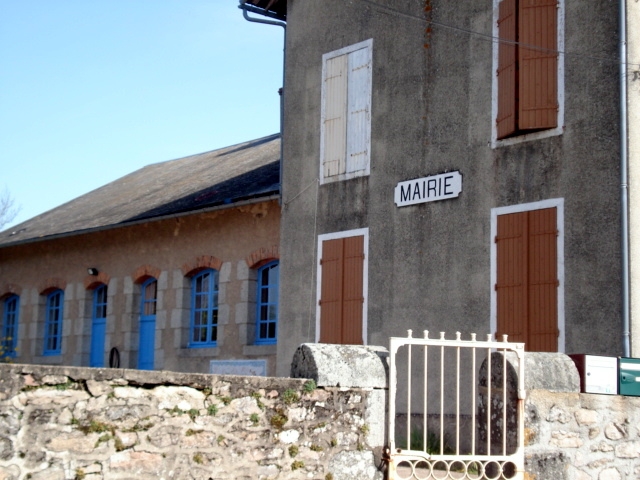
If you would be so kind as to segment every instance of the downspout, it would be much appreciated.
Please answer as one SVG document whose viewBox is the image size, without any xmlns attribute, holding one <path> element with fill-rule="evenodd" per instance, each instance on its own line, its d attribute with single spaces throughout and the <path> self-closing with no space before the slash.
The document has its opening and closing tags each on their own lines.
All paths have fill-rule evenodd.
<svg viewBox="0 0 640 480">
<path fill-rule="evenodd" d="M 239 7 L 243 12 L 244 19 L 250 22 L 279 26 L 283 28 L 284 33 L 283 48 L 283 58 L 282 87 L 279 91 L 280 99 L 280 158 L 279 181 L 279 203 L 282 204 L 282 187 L 283 165 L 283 149 L 284 107 L 284 84 L 286 68 L 285 69 L 286 59 L 286 23 L 281 21 L 269 20 L 251 17 L 248 14 L 246 3 L 247 0 L 239 0 Z"/>
<path fill-rule="evenodd" d="M 628 127 L 627 118 L 628 114 L 627 105 L 627 62 L 626 0 L 619 0 L 619 48 L 620 116 L 620 162 L 621 184 L 621 211 L 622 223 L 621 227 L 622 273 L 622 309 L 623 331 L 622 345 L 624 357 L 630 357 L 630 293 L 629 226 L 628 177 Z"/>
</svg>

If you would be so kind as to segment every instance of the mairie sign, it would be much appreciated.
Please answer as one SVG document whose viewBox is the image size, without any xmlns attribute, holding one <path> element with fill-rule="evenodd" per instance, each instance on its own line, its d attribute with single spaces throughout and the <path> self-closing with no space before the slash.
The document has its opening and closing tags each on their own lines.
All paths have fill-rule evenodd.
<svg viewBox="0 0 640 480">
<path fill-rule="evenodd" d="M 445 173 L 401 182 L 399 182 L 395 188 L 394 197 L 395 202 L 398 207 L 458 197 L 462 189 L 462 175 L 457 171 Z"/>
</svg>

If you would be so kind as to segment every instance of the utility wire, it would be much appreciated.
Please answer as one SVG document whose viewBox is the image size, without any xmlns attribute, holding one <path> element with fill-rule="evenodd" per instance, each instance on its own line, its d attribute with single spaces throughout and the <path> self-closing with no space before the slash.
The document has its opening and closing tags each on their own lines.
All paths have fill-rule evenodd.
<svg viewBox="0 0 640 480">
<path fill-rule="evenodd" d="M 505 39 L 488 34 L 424 18 L 424 17 L 400 11 L 392 7 L 382 5 L 372 0 L 359 0 L 360 2 L 365 3 L 378 10 L 426 23 L 438 27 L 477 37 L 493 43 L 499 43 L 517 46 L 532 50 L 543 51 L 554 53 L 568 57 L 580 57 L 597 61 L 614 63 L 617 65 L 624 63 L 618 58 L 591 55 L 582 53 L 570 52 L 545 48 L 516 41 Z M 625 62 L 629 66 L 640 67 L 640 63 Z"/>
</svg>

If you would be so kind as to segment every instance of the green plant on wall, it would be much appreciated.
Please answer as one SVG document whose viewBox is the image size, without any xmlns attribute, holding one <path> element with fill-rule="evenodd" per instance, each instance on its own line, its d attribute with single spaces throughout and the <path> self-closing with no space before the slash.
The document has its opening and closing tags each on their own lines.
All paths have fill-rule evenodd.
<svg viewBox="0 0 640 480">
<path fill-rule="evenodd" d="M 270 418 L 270 424 L 275 428 L 279 430 L 281 430 L 288 420 L 288 417 L 280 410 L 278 410 L 277 413 Z"/>
<path fill-rule="evenodd" d="M 203 464 L 204 462 L 204 457 L 202 453 L 198 452 L 193 455 L 193 461 L 198 464 Z"/>
<path fill-rule="evenodd" d="M 298 446 L 294 445 L 291 445 L 288 450 L 289 451 L 289 455 L 293 458 L 294 457 L 299 453 L 299 449 Z"/>
<path fill-rule="evenodd" d="M 0 363 L 13 363 L 12 359 L 15 354 L 16 350 L 13 345 L 13 339 L 10 337 L 0 337 Z"/>
<path fill-rule="evenodd" d="M 298 401 L 299 399 L 299 395 L 292 389 L 286 389 L 283 394 L 282 397 L 285 404 L 289 405 Z"/>
</svg>

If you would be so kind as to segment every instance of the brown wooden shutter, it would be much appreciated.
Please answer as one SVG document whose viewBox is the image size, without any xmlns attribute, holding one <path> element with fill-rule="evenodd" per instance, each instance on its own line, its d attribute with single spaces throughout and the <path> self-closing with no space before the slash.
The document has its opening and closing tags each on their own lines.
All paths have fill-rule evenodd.
<svg viewBox="0 0 640 480">
<path fill-rule="evenodd" d="M 320 343 L 348 344 L 362 344 L 363 294 L 364 236 L 355 236 L 325 241 L 322 244 L 322 256 L 321 265 L 322 269 L 320 309 Z"/>
<path fill-rule="evenodd" d="M 320 310 L 321 311 L 320 322 L 320 343 L 342 343 L 342 319 L 343 285 L 342 286 L 344 256 L 343 247 L 343 239 L 326 240 L 322 244 L 322 252 L 321 269 L 322 267 Z"/>
<path fill-rule="evenodd" d="M 497 332 L 498 336 L 504 334 L 510 335 L 508 340 L 518 342 L 527 342 L 527 326 L 528 320 L 527 297 L 527 280 L 528 274 L 527 243 L 528 231 L 527 212 L 522 212 L 498 216 L 496 244 L 497 244 Z"/>
<path fill-rule="evenodd" d="M 517 107 L 516 103 L 517 95 L 517 19 L 516 15 L 517 9 L 517 0 L 502 0 L 499 5 L 498 32 L 500 40 L 498 47 L 498 108 L 496 122 L 498 139 L 504 138 L 514 133 L 517 129 L 516 116 Z"/>
<path fill-rule="evenodd" d="M 363 273 L 364 251 L 364 236 L 353 236 L 344 239 L 344 256 L 343 299 L 344 303 L 343 310 L 343 335 L 341 343 L 348 344 L 362 344 L 362 326 L 363 304 L 364 300 L 363 295 Z"/>
<path fill-rule="evenodd" d="M 557 50 L 557 0 L 519 0 L 518 18 L 519 40 L 519 97 L 518 128 L 522 130 L 553 128 L 557 126 L 558 101 L 557 96 L 558 89 L 557 82 L 558 55 Z M 536 48 L 527 48 L 531 46 Z"/>
<path fill-rule="evenodd" d="M 526 351 L 557 351 L 558 328 L 557 319 L 558 282 L 557 273 L 557 208 L 549 208 L 498 216 L 496 243 L 497 247 L 497 335 L 508 334 L 510 341 L 525 342 Z"/>
<path fill-rule="evenodd" d="M 528 351 L 557 352 L 558 338 L 557 305 L 558 278 L 557 273 L 557 237 L 556 208 L 529 211 L 529 316 L 530 320 L 529 326 Z"/>
</svg>

